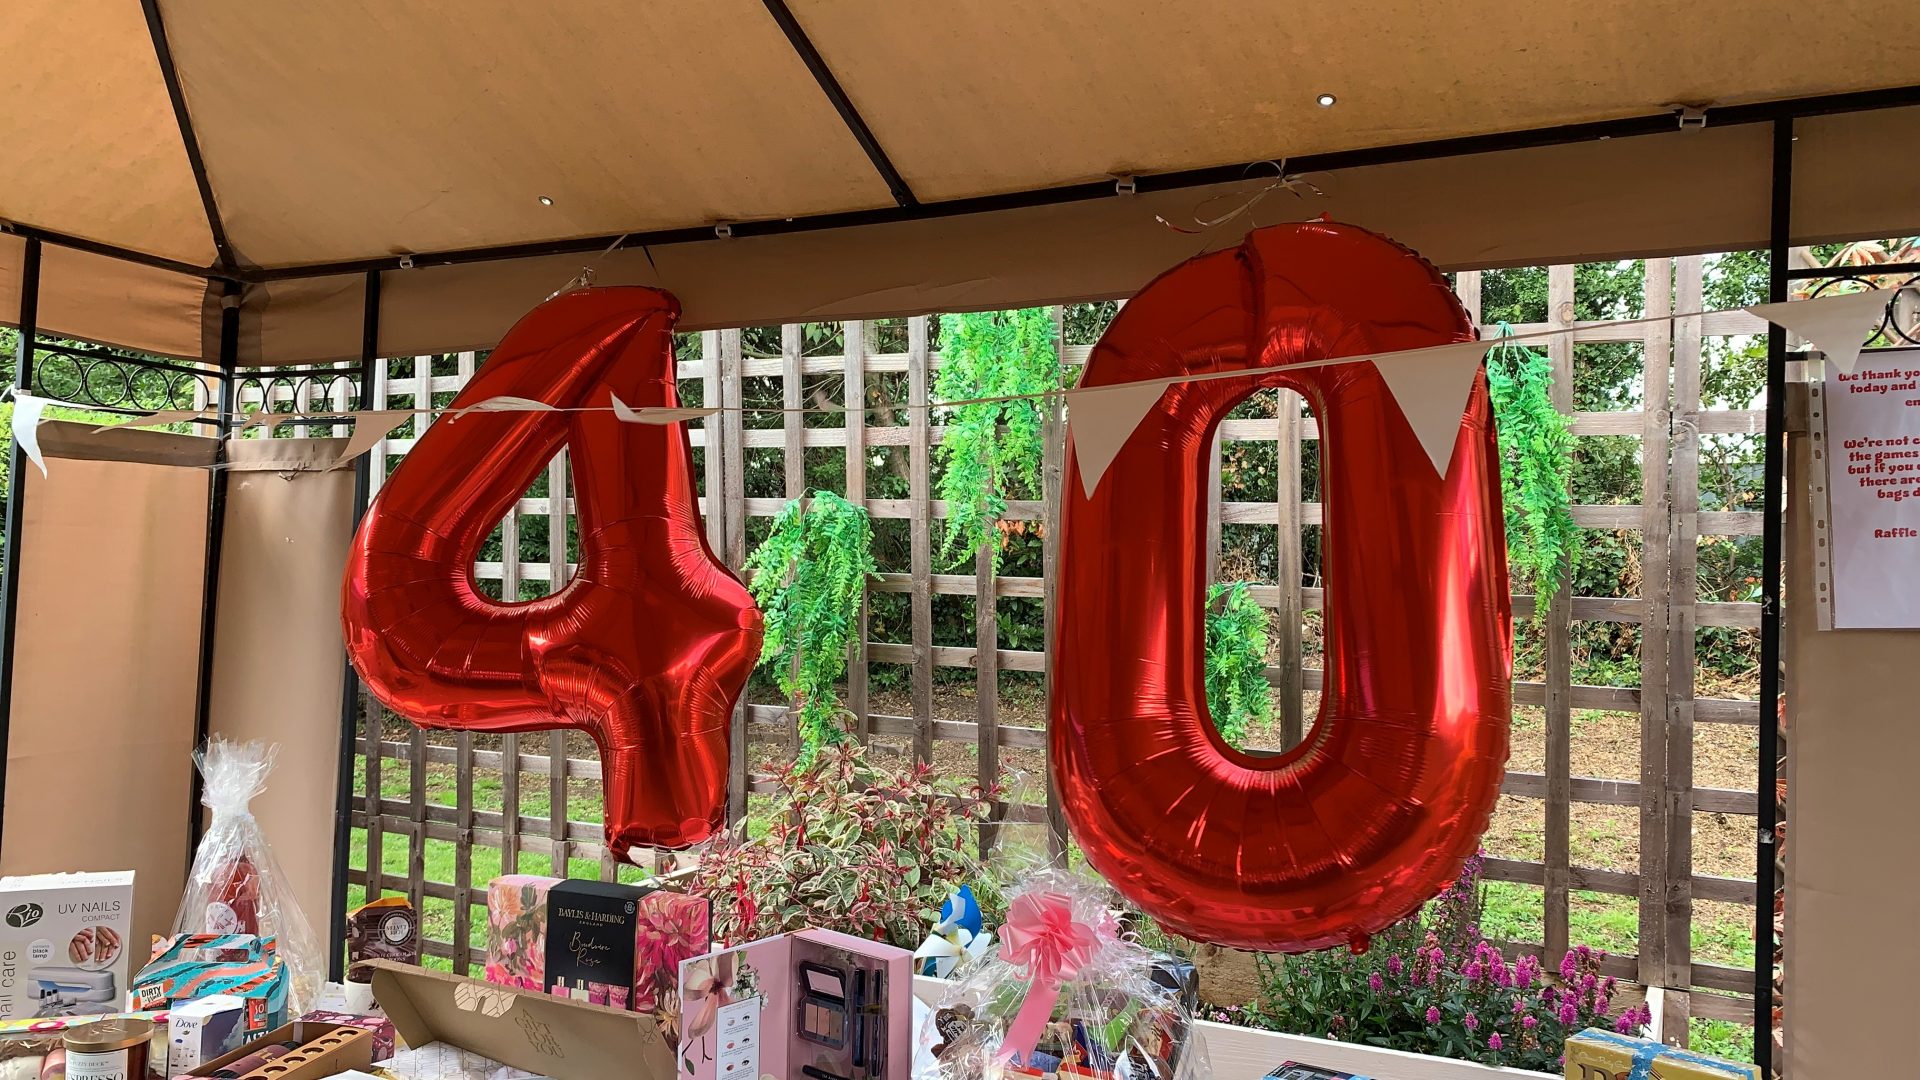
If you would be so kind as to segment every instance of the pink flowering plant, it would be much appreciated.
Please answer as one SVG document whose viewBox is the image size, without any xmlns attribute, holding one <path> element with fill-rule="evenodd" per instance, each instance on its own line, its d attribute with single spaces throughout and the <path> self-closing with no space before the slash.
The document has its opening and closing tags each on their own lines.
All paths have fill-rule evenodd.
<svg viewBox="0 0 1920 1080">
<path fill-rule="evenodd" d="M 995 793 L 976 786 L 961 788 L 938 782 L 925 762 L 892 767 L 871 760 L 865 748 L 852 742 L 821 745 L 810 762 L 789 766 L 778 779 L 786 794 L 763 835 L 749 836 L 746 823 L 714 840 L 688 890 L 711 900 L 715 938 L 734 945 L 790 930 L 825 927 L 909 948 L 919 946 L 942 905 L 961 884 L 972 884 L 983 906 L 994 901 L 977 855 L 977 824 L 987 819 Z"/>
<path fill-rule="evenodd" d="M 1460 878 L 1418 915 L 1377 934 L 1365 955 L 1339 949 L 1295 956 L 1260 956 L 1261 992 L 1241 1014 L 1215 1017 L 1278 1030 L 1559 1074 L 1564 1039 L 1590 1026 L 1636 1034 L 1651 1018 L 1643 1004 L 1615 1011 L 1616 980 L 1599 972 L 1606 954 L 1584 946 L 1568 951 L 1557 972 L 1549 972 L 1531 955 L 1510 963 L 1478 930 L 1484 902 L 1480 886 L 1483 858 L 1469 859 Z"/>
</svg>

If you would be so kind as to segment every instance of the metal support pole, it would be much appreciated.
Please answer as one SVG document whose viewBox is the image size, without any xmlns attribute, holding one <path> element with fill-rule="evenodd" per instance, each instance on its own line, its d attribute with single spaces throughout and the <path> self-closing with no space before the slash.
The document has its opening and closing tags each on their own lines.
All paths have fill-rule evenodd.
<svg viewBox="0 0 1920 1080">
<path fill-rule="evenodd" d="M 0 577 L 0 817 L 4 812 L 13 689 L 14 658 L 21 572 L 20 547 L 23 530 L 24 498 L 29 462 L 16 441 L 10 448 L 10 485 L 6 504 L 4 570 Z M 29 237 L 25 242 L 21 279 L 18 320 L 19 331 L 13 387 L 17 391 L 31 391 L 36 337 L 41 261 L 41 240 Z"/>
<path fill-rule="evenodd" d="M 1778 720 L 1780 693 L 1781 607 L 1787 341 L 1785 331 L 1777 323 L 1769 326 L 1763 496 L 1763 529 L 1758 770 L 1754 992 L 1754 1059 L 1765 1075 L 1773 1068 L 1772 1049 L 1774 895 L 1776 879 Z M 1769 256 L 1769 302 L 1787 300 L 1793 164 L 1793 119 L 1773 122 L 1771 209 Z"/>
<path fill-rule="evenodd" d="M 345 943 L 349 851 L 351 847 L 351 809 L 359 710 L 360 682 L 352 665 L 343 659 L 340 742 L 337 769 L 336 808 L 333 853 L 331 918 L 328 933 L 328 978 L 338 981 L 342 978 Z M 365 276 L 362 347 L 355 410 L 366 410 L 379 359 L 378 344 L 381 279 L 380 271 L 369 271 Z M 369 458 L 364 455 L 355 462 L 353 526 L 356 533 L 369 500 L 370 485 Z M 379 792 L 369 791 L 369 812 L 377 813 Z M 366 720 L 377 732 L 380 716 L 369 715 Z M 377 881 L 379 866 L 369 866 L 370 881 Z M 374 899 L 378 890 L 369 889 L 367 899 Z"/>
<path fill-rule="evenodd" d="M 231 282 L 224 285 L 221 306 L 216 403 L 214 465 L 211 469 L 203 573 L 203 594 L 196 695 L 195 748 L 204 747 L 209 735 L 218 592 L 228 477 L 224 465 L 233 409 L 234 370 L 237 360 L 241 285 Z M 197 838 L 202 826 L 200 811 L 203 779 L 196 767 L 191 780 L 191 800 L 188 810 L 193 835 Z M 195 853 L 191 845 L 187 853 L 189 871 Z"/>
</svg>

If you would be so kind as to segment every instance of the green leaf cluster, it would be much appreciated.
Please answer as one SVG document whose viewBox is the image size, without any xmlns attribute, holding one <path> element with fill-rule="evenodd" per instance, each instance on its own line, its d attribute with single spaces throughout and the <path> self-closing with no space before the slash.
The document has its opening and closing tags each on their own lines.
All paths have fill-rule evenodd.
<svg viewBox="0 0 1920 1080">
<path fill-rule="evenodd" d="M 1208 710 L 1223 740 L 1236 747 L 1244 746 L 1252 726 L 1269 724 L 1272 713 L 1270 687 L 1264 672 L 1268 647 L 1268 613 L 1253 600 L 1245 581 L 1210 585 L 1205 623 L 1205 680 Z"/>
<path fill-rule="evenodd" d="M 1563 572 L 1576 565 L 1580 551 L 1578 533 L 1571 511 L 1570 479 L 1573 471 L 1574 440 L 1569 416 L 1556 410 L 1551 399 L 1552 368 L 1547 357 L 1539 352 L 1514 344 L 1499 344 L 1490 351 L 1487 368 L 1501 460 L 1502 493 L 1505 512 L 1510 572 L 1517 583 L 1525 581 L 1536 596 L 1536 612 L 1542 611 L 1560 588 Z"/>
<path fill-rule="evenodd" d="M 772 669 L 783 693 L 797 703 L 802 761 L 809 760 L 820 747 L 845 741 L 850 737 L 838 718 L 842 711 L 835 683 L 845 674 L 868 579 L 878 573 L 872 553 L 872 526 L 866 510 L 830 492 L 816 490 L 808 500 L 792 500 L 775 519 L 770 534 L 746 561 L 750 591 L 764 615 L 765 627 L 761 664 Z"/>
<path fill-rule="evenodd" d="M 980 401 L 976 399 L 1045 393 L 1061 386 L 1062 370 L 1052 317 L 1045 307 L 1010 311 L 943 315 L 941 319 L 941 358 L 932 393 L 938 402 L 974 402 L 949 405 L 939 455 L 938 497 L 949 507 L 946 529 L 938 559 L 943 566 L 953 568 L 993 541 L 997 523 L 1006 510 L 1006 497 L 1017 481 L 1030 495 L 1040 495 L 1045 400 L 1034 398 L 1006 401 Z M 992 546 L 995 570 L 1000 564 L 999 545 Z"/>
</svg>

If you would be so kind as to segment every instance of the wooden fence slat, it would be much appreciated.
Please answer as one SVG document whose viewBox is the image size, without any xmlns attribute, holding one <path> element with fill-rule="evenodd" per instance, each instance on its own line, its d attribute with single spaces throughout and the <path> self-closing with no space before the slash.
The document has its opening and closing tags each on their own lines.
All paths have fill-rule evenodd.
<svg viewBox="0 0 1920 1080">
<path fill-rule="evenodd" d="M 518 825 L 520 798 L 519 773 L 519 734 L 508 734 L 503 737 L 503 762 L 501 768 L 501 798 L 510 824 L 504 831 L 501 843 L 501 872 L 506 875 L 519 873 L 520 839 Z M 521 550 L 518 508 L 509 508 L 501 523 L 502 549 L 501 579 L 501 595 L 508 601 L 518 601 L 520 588 Z"/>
<path fill-rule="evenodd" d="M 806 432 L 803 415 L 795 410 L 802 408 L 804 381 L 802 371 L 804 344 L 803 327 L 799 324 L 784 324 L 782 328 L 782 365 L 781 369 L 783 413 L 782 457 L 785 499 L 789 501 L 806 498 L 805 442 Z M 787 715 L 790 751 L 797 755 L 801 749 L 798 702 L 790 701 Z M 793 662 L 797 667 L 799 660 L 797 654 Z"/>
<path fill-rule="evenodd" d="M 721 488 L 726 544 L 717 549 L 730 568 L 739 572 L 746 562 L 744 501 L 745 465 L 742 445 L 743 417 L 743 389 L 741 371 L 743 360 L 743 335 L 739 329 L 722 330 L 719 337 L 720 405 L 724 408 L 720 447 L 709 445 L 704 452 L 711 458 L 718 456 L 721 463 Z M 747 809 L 748 742 L 743 701 L 736 701 L 729 722 L 729 774 L 727 812 L 730 823 L 745 819 Z"/>
<path fill-rule="evenodd" d="M 930 762 L 933 756 L 932 571 L 932 539 L 930 534 L 931 464 L 928 411 L 931 325 L 929 317 L 919 316 L 908 321 L 909 466 L 912 513 L 910 543 L 910 617 L 912 646 L 911 693 L 915 724 L 913 754 L 915 761 Z"/>
<path fill-rule="evenodd" d="M 1669 465 L 1670 424 L 1669 373 L 1672 361 L 1671 322 L 1648 324 L 1644 341 L 1642 400 L 1642 501 L 1646 515 L 1642 529 L 1641 590 L 1645 603 L 1640 642 L 1641 718 L 1641 755 L 1639 775 L 1639 857 L 1640 877 L 1637 978 L 1643 985 L 1669 987 L 1663 910 L 1667 887 L 1666 694 L 1667 630 L 1673 604 L 1669 571 L 1669 511 L 1671 500 Z M 1654 258 L 1646 262 L 1644 311 L 1649 318 L 1672 314 L 1672 261 Z"/>
<path fill-rule="evenodd" d="M 866 467 L 866 368 L 868 323 L 850 320 L 844 324 L 845 373 L 843 399 L 845 405 L 844 422 L 846 435 L 845 472 L 848 501 L 859 506 L 867 505 Z M 847 676 L 847 706 L 853 717 L 857 736 L 863 743 L 869 738 L 864 719 L 868 712 L 868 656 L 866 646 L 868 637 L 869 605 L 863 593 L 857 620 L 857 632 L 851 645 Z"/>
<path fill-rule="evenodd" d="M 552 591 L 558 591 L 569 578 L 568 457 L 564 450 L 550 462 L 548 473 L 549 508 L 548 519 L 548 566 Z M 549 772 L 549 836 L 563 838 L 566 832 L 568 796 L 566 730 L 557 729 L 548 734 L 549 756 L 552 766 Z M 551 855 L 551 875 L 558 877 L 569 877 L 569 847 L 564 839 L 556 839 Z"/>
<path fill-rule="evenodd" d="M 1673 325 L 1671 512 L 1669 531 L 1669 571 L 1673 600 L 1668 619 L 1668 655 L 1665 665 L 1667 708 L 1664 740 L 1667 836 L 1664 844 L 1667 884 L 1663 905 L 1666 962 L 1663 985 L 1683 989 L 1691 984 L 1694 711 L 1696 639 L 1695 602 L 1698 598 L 1699 458 L 1698 416 L 1700 411 L 1702 338 L 1700 318 L 1677 319 Z M 1674 261 L 1675 304 L 1678 311 L 1699 311 L 1704 291 L 1704 258 L 1688 255 Z M 1661 1029 L 1685 1046 L 1687 995 L 1680 994 L 1667 1005 L 1671 1011 Z"/>
<path fill-rule="evenodd" d="M 1568 947 L 1569 919 L 1571 720 L 1571 577 L 1563 568 L 1559 588 L 1545 615 L 1545 771 L 1548 781 L 1544 828 L 1544 931 L 1548 967 L 1557 967 Z M 1548 354 L 1552 368 L 1552 395 L 1555 408 L 1567 414 L 1573 411 L 1573 343 L 1567 335 L 1549 339 Z M 1550 322 L 1558 326 L 1572 325 L 1575 315 L 1575 266 L 1566 265 L 1549 268 L 1548 313 Z"/>
<path fill-rule="evenodd" d="M 1276 512 L 1278 516 L 1276 558 L 1277 601 L 1273 618 L 1278 663 L 1279 730 L 1283 750 L 1300 744 L 1304 734 L 1303 623 L 1303 541 L 1300 518 L 1302 480 L 1301 397 L 1292 390 L 1279 389 L 1276 403 L 1280 424 L 1276 445 Z"/>
</svg>

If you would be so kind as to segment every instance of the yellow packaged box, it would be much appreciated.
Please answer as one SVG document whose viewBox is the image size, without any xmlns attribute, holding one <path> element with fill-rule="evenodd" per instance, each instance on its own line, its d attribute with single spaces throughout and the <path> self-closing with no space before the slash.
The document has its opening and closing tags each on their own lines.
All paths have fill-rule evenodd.
<svg viewBox="0 0 1920 1080">
<path fill-rule="evenodd" d="M 1565 1080 L 1761 1080 L 1761 1074 L 1757 1065 L 1731 1062 L 1668 1046 L 1656 1041 L 1590 1028 L 1566 1039 L 1564 1046 Z"/>
</svg>

